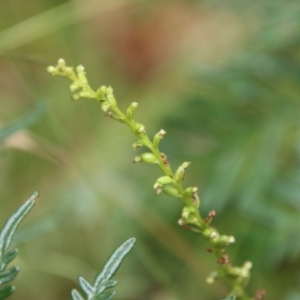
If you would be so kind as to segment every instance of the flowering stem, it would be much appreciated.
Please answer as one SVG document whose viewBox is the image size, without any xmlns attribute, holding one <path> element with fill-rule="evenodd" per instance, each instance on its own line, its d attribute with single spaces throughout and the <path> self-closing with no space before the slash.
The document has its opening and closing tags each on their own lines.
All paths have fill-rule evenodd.
<svg viewBox="0 0 300 300">
<path fill-rule="evenodd" d="M 225 279 L 231 288 L 230 294 L 236 295 L 238 300 L 254 300 L 246 293 L 245 289 L 250 277 L 251 262 L 245 262 L 242 267 L 236 267 L 232 266 L 226 250 L 227 245 L 236 242 L 233 236 L 222 235 L 213 227 L 210 224 L 215 215 L 215 211 L 211 211 L 204 219 L 199 212 L 200 200 L 197 194 L 199 188 L 195 187 L 190 187 L 184 188 L 182 185 L 189 162 L 184 162 L 174 173 L 172 170 L 165 154 L 159 150 L 159 143 L 166 133 L 163 129 L 154 135 L 153 141 L 150 139 L 145 130 L 145 126 L 135 121 L 133 116 L 138 104 L 133 101 L 124 113 L 119 109 L 111 87 L 101 86 L 96 92 L 90 87 L 84 71 L 84 67 L 79 65 L 74 72 L 73 67 L 68 67 L 63 59 L 59 59 L 57 66 L 49 66 L 47 71 L 53 75 L 63 76 L 68 78 L 72 81 L 70 88 L 73 93 L 72 97 L 75 101 L 80 98 L 89 98 L 100 102 L 105 115 L 127 125 L 138 139 L 132 146 L 134 150 L 141 147 L 147 147 L 150 152 L 146 152 L 134 158 L 133 162 L 143 162 L 151 164 L 157 164 L 163 172 L 163 176 L 158 178 L 154 186 L 156 195 L 165 194 L 179 198 L 184 202 L 184 206 L 181 217 L 177 223 L 185 229 L 190 229 L 201 234 L 207 240 L 209 244 L 208 252 L 213 253 L 218 263 L 218 269 L 210 274 L 206 281 L 211 284 L 216 280 L 221 278 Z"/>
</svg>

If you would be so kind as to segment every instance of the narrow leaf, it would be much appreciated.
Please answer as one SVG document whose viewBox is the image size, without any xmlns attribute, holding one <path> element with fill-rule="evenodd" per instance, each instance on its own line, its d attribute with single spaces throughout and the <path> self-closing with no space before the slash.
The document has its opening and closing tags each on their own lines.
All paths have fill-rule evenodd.
<svg viewBox="0 0 300 300">
<path fill-rule="evenodd" d="M 85 300 L 76 289 L 73 289 L 71 292 L 71 296 L 72 300 Z"/>
<path fill-rule="evenodd" d="M 108 261 L 105 265 L 101 273 L 97 276 L 95 280 L 94 287 L 97 288 L 104 279 L 108 280 L 112 277 L 120 265 L 123 259 L 133 246 L 135 242 L 135 238 L 130 238 L 121 245 L 111 256 Z"/>
<path fill-rule="evenodd" d="M 113 280 L 103 280 L 97 290 L 97 295 L 99 295 L 104 291 L 107 289 L 109 289 L 117 285 L 117 281 Z"/>
<path fill-rule="evenodd" d="M 113 299 L 114 295 L 115 297 L 116 291 L 108 291 L 106 292 L 105 292 L 102 294 L 96 297 L 96 300 L 109 300 Z"/>
<path fill-rule="evenodd" d="M 8 297 L 14 292 L 15 288 L 14 286 L 5 286 L 7 287 L 0 288 L 0 300 L 5 299 Z"/>
<path fill-rule="evenodd" d="M 34 205 L 35 203 L 34 201 L 38 194 L 37 192 L 34 192 L 30 198 L 30 199 L 26 201 L 23 205 L 21 205 L 13 215 L 8 219 L 0 233 L 0 253 L 5 253 L 8 249 L 11 243 L 13 235 L 17 227 L 22 220 Z"/>
<path fill-rule="evenodd" d="M 18 250 L 16 249 L 12 249 L 14 250 L 11 250 L 3 254 L 3 261 L 6 265 L 7 264 L 13 260 L 17 255 L 18 254 Z"/>
<path fill-rule="evenodd" d="M 95 291 L 95 290 L 89 283 L 89 282 L 82 277 L 80 275 L 79 280 L 79 284 L 82 289 L 88 297 L 88 298 L 92 297 Z"/>
<path fill-rule="evenodd" d="M 8 270 L 0 273 L 0 285 L 2 285 L 14 279 L 17 275 L 19 271 L 19 268 L 17 267 L 13 267 Z"/>
</svg>

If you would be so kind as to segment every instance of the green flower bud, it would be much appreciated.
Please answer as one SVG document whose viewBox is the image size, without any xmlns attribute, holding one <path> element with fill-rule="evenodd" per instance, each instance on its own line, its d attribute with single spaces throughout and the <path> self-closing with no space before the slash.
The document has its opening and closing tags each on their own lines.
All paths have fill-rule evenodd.
<svg viewBox="0 0 300 300">
<path fill-rule="evenodd" d="M 83 65 L 78 65 L 76 69 L 77 73 L 83 73 L 85 69 Z"/>
<path fill-rule="evenodd" d="M 213 240 L 213 239 L 217 239 L 219 236 L 219 235 L 216 231 L 212 231 L 212 233 L 211 233 L 209 238 Z"/>
<path fill-rule="evenodd" d="M 148 142 L 142 139 L 141 139 L 136 142 L 132 144 L 133 151 L 134 150 L 135 150 L 143 146 L 149 147 L 148 143 L 146 143 Z"/>
<path fill-rule="evenodd" d="M 185 189 L 184 194 L 185 197 L 191 198 L 192 201 L 195 208 L 199 208 L 200 204 L 200 200 L 197 194 L 198 188 L 196 187 L 189 187 Z"/>
<path fill-rule="evenodd" d="M 141 156 L 135 156 L 133 160 L 133 164 L 134 163 L 142 162 Z"/>
<path fill-rule="evenodd" d="M 143 125 L 139 125 L 137 129 L 138 132 L 141 133 L 145 133 L 145 126 Z"/>
<path fill-rule="evenodd" d="M 79 99 L 80 98 L 79 94 L 76 93 L 71 96 L 72 100 L 76 100 L 75 101 Z"/>
<path fill-rule="evenodd" d="M 199 223 L 198 225 L 198 219 L 195 217 L 197 216 L 191 215 L 187 218 L 187 223 L 191 225 L 196 225 L 198 228 Z"/>
<path fill-rule="evenodd" d="M 110 109 L 111 105 L 111 104 L 106 101 L 102 103 L 101 108 L 104 112 L 106 112 Z"/>
<path fill-rule="evenodd" d="M 129 107 L 129 108 L 134 112 L 138 106 L 138 103 L 136 102 L 132 102 Z"/>
<path fill-rule="evenodd" d="M 200 200 L 197 194 L 193 194 L 192 197 L 193 203 L 195 207 L 199 208 L 200 204 Z"/>
<path fill-rule="evenodd" d="M 220 236 L 214 239 L 214 244 L 218 247 L 222 248 L 227 246 L 231 243 L 234 243 L 235 242 L 235 238 L 233 236 L 229 236 L 223 235 L 221 236 Z"/>
<path fill-rule="evenodd" d="M 188 195 L 186 196 L 190 197 L 194 194 L 198 192 L 198 188 L 196 187 L 189 187 L 185 189 L 185 195 Z"/>
<path fill-rule="evenodd" d="M 128 120 L 132 120 L 133 118 L 133 112 L 129 109 L 127 109 L 126 114 L 126 116 Z"/>
<path fill-rule="evenodd" d="M 157 184 L 158 183 L 162 185 L 168 184 L 172 182 L 174 180 L 169 176 L 162 176 L 161 178 L 160 176 L 157 180 Z"/>
<path fill-rule="evenodd" d="M 202 229 L 197 216 L 197 212 L 195 208 L 196 207 L 187 206 L 183 208 L 182 213 L 182 223 L 184 220 L 184 223 L 189 225 L 191 230 L 198 232 L 202 232 Z"/>
<path fill-rule="evenodd" d="M 155 148 L 158 148 L 161 138 L 162 139 L 166 133 L 166 131 L 162 129 L 159 132 L 154 135 L 153 144 Z"/>
<path fill-rule="evenodd" d="M 64 70 L 64 74 L 65 76 L 69 76 L 70 75 L 74 72 L 72 67 L 65 67 Z"/>
<path fill-rule="evenodd" d="M 55 75 L 56 69 L 54 66 L 48 66 L 47 68 L 47 72 L 53 75 Z"/>
<path fill-rule="evenodd" d="M 106 86 L 102 86 L 99 88 L 98 89 L 96 93 L 97 94 L 97 98 L 101 101 L 101 100 L 103 101 L 107 98 L 105 97 L 106 91 Z"/>
<path fill-rule="evenodd" d="M 216 229 L 210 228 L 207 229 L 203 231 L 203 236 L 208 239 L 214 239 L 218 237 L 218 235 L 216 231 L 214 230 Z"/>
<path fill-rule="evenodd" d="M 146 133 L 145 128 L 145 126 L 141 124 L 134 121 L 132 121 L 132 125 L 131 129 L 133 133 L 139 137 L 145 136 L 143 135 Z"/>
<path fill-rule="evenodd" d="M 70 85 L 70 89 L 72 93 L 73 92 L 79 89 L 81 87 L 75 82 L 74 82 Z"/>
<path fill-rule="evenodd" d="M 141 145 L 143 144 L 141 144 L 137 142 L 133 143 L 132 146 L 133 150 L 135 150 L 143 146 Z"/>
<path fill-rule="evenodd" d="M 157 182 L 156 181 L 153 187 L 154 189 L 158 189 L 156 188 L 163 186 Z"/>
<path fill-rule="evenodd" d="M 201 226 L 200 222 L 201 222 L 198 218 L 196 214 L 191 215 L 187 220 L 189 223 L 189 224 L 194 225 L 199 228 L 201 228 Z"/>
<path fill-rule="evenodd" d="M 163 187 L 162 185 L 162 190 L 164 194 L 171 196 L 177 197 L 180 196 L 180 195 L 178 191 L 174 186 L 168 185 L 164 185 Z"/>
<path fill-rule="evenodd" d="M 58 61 L 57 67 L 58 66 L 60 68 L 62 68 L 66 66 L 66 63 L 64 59 L 62 58 L 61 57 Z"/>
<path fill-rule="evenodd" d="M 224 277 L 225 273 L 224 275 L 224 272 L 220 271 L 216 271 L 212 272 L 208 278 L 207 277 L 206 282 L 210 284 L 223 277 Z"/>
<path fill-rule="evenodd" d="M 107 96 L 108 95 L 113 95 L 113 88 L 110 86 L 109 85 L 106 89 Z"/>
<path fill-rule="evenodd" d="M 107 94 L 107 99 L 111 104 L 111 105 L 115 106 L 116 105 L 116 101 L 113 95 L 114 94 Z"/>
<path fill-rule="evenodd" d="M 186 226 L 187 225 L 186 221 L 182 218 L 178 220 L 178 224 L 181 226 Z"/>
<path fill-rule="evenodd" d="M 190 162 L 184 162 L 177 170 L 175 174 L 175 179 L 178 183 L 182 183 L 183 179 L 184 181 L 185 172 L 186 174 L 186 169 L 190 164 Z"/>
<path fill-rule="evenodd" d="M 163 194 L 163 190 L 162 187 L 157 187 L 159 188 L 155 189 L 155 193 L 158 195 L 159 195 Z"/>
<path fill-rule="evenodd" d="M 185 220 L 186 219 L 192 214 L 195 212 L 193 208 L 191 207 L 187 207 L 187 206 L 183 208 L 182 212 L 182 216 Z"/>
<path fill-rule="evenodd" d="M 78 65 L 80 66 L 77 66 L 76 70 L 78 75 L 78 79 L 84 84 L 87 84 L 88 83 L 87 79 L 85 75 L 86 74 L 84 70 L 84 67 L 82 65 Z"/>
<path fill-rule="evenodd" d="M 209 276 L 206 280 L 207 283 L 210 284 L 214 283 L 215 282 L 215 278 L 211 276 Z"/>
<path fill-rule="evenodd" d="M 190 228 L 192 231 L 199 233 L 203 232 L 202 231 L 201 227 L 198 225 L 191 225 Z"/>
<path fill-rule="evenodd" d="M 243 269 L 250 270 L 251 269 L 253 265 L 252 262 L 248 261 L 246 261 L 243 266 Z"/>
<path fill-rule="evenodd" d="M 138 103 L 136 102 L 132 102 L 134 103 L 131 103 L 126 112 L 126 115 L 129 120 L 132 120 L 133 119 L 133 115 L 135 111 L 136 107 L 137 109 Z"/>
<path fill-rule="evenodd" d="M 83 98 L 92 98 L 92 94 L 88 91 L 83 90 L 79 92 L 79 96 Z"/>
<path fill-rule="evenodd" d="M 241 276 L 245 278 L 249 278 L 250 276 L 250 272 L 249 272 L 252 267 L 252 263 L 250 261 L 246 261 L 248 262 L 245 262 L 241 269 Z"/>
<path fill-rule="evenodd" d="M 236 267 L 233 267 L 229 269 L 228 272 L 231 278 L 232 277 L 234 279 L 235 279 L 241 276 L 241 269 Z"/>
<path fill-rule="evenodd" d="M 156 194 L 159 195 L 163 193 L 162 186 L 162 185 L 156 182 L 153 187 L 155 191 Z"/>
<path fill-rule="evenodd" d="M 148 163 L 158 163 L 158 161 L 155 155 L 149 152 L 144 152 L 146 153 L 141 154 L 141 156 L 140 156 L 142 161 Z"/>
</svg>

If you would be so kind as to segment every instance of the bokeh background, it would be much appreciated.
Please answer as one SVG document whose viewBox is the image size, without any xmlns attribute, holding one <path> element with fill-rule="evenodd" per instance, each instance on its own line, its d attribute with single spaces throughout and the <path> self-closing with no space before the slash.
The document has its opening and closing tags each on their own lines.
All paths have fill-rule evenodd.
<svg viewBox="0 0 300 300">
<path fill-rule="evenodd" d="M 15 242 L 20 251 L 14 264 L 20 266 L 21 271 L 15 282 L 17 290 L 11 299 L 69 299 L 70 290 L 76 286 L 78 274 L 90 280 L 103 265 L 110 253 L 129 237 L 136 236 L 137 242 L 115 277 L 119 282 L 116 299 L 133 300 L 222 299 L 228 288 L 222 283 L 207 285 L 204 280 L 215 267 L 215 260 L 206 250 L 206 244 L 198 234 L 181 229 L 177 224 L 183 206 L 178 200 L 165 196 L 155 196 L 152 186 L 161 173 L 154 165 L 132 164 L 133 152 L 130 145 L 136 140 L 127 127 L 104 117 L 98 103 L 87 100 L 75 102 L 70 101 L 69 81 L 46 74 L 46 66 L 55 64 L 61 56 L 71 65 L 84 64 L 91 84 L 95 88 L 103 84 L 113 86 L 120 107 L 124 109 L 133 101 L 140 102 L 135 118 L 145 125 L 150 136 L 162 128 L 168 132 L 161 146 L 175 169 L 182 161 L 191 161 L 185 184 L 199 186 L 202 204 L 201 209 L 203 216 L 213 209 L 218 212 L 213 224 L 223 233 L 235 235 L 237 242 L 228 249 L 234 262 L 239 265 L 250 259 L 254 265 L 249 289 L 250 294 L 261 288 L 267 289 L 267 299 L 300 300 L 300 14 L 300 2 L 279 0 L 209 0 L 205 1 L 79 0 L 0 0 L 0 7 L 0 212 L 1 224 L 35 189 L 40 192 L 38 203 L 19 229 Z"/>
</svg>

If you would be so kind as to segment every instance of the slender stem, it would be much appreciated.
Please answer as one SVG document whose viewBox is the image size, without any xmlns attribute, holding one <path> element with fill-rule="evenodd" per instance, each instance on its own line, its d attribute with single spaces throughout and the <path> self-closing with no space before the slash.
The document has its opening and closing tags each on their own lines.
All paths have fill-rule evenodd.
<svg viewBox="0 0 300 300">
<path fill-rule="evenodd" d="M 48 67 L 48 71 L 53 75 L 56 75 L 68 77 L 72 82 L 70 88 L 73 93 L 73 99 L 78 100 L 80 97 L 94 99 L 102 103 L 101 109 L 109 116 L 114 119 L 127 125 L 139 140 L 135 144 L 135 148 L 142 146 L 147 148 L 152 152 L 143 154 L 136 160 L 157 164 L 165 176 L 158 178 L 154 187 L 157 194 L 165 193 L 165 194 L 181 198 L 185 205 L 182 212 L 182 216 L 178 223 L 183 227 L 198 232 L 208 241 L 209 245 L 208 251 L 214 254 L 219 268 L 208 277 L 207 282 L 211 283 L 220 278 L 224 278 L 231 287 L 231 294 L 236 295 L 238 300 L 254 300 L 246 293 L 245 288 L 250 277 L 251 262 L 247 262 L 241 267 L 232 266 L 228 255 L 226 251 L 226 247 L 235 241 L 233 236 L 220 235 L 218 231 L 210 225 L 216 211 L 211 211 L 206 218 L 202 217 L 199 210 L 200 202 L 196 187 L 183 188 L 182 183 L 184 179 L 186 167 L 190 164 L 185 162 L 174 173 L 172 170 L 166 156 L 159 149 L 159 142 L 166 133 L 162 130 L 155 135 L 153 141 L 148 136 L 146 132 L 145 127 L 134 120 L 133 115 L 138 103 L 132 103 L 127 110 L 126 114 L 120 110 L 114 97 L 112 87 L 101 86 L 96 92 L 90 87 L 86 78 L 83 66 L 78 66 L 75 73 L 72 67 L 66 67 L 64 60 L 60 59 L 56 67 Z"/>
</svg>

